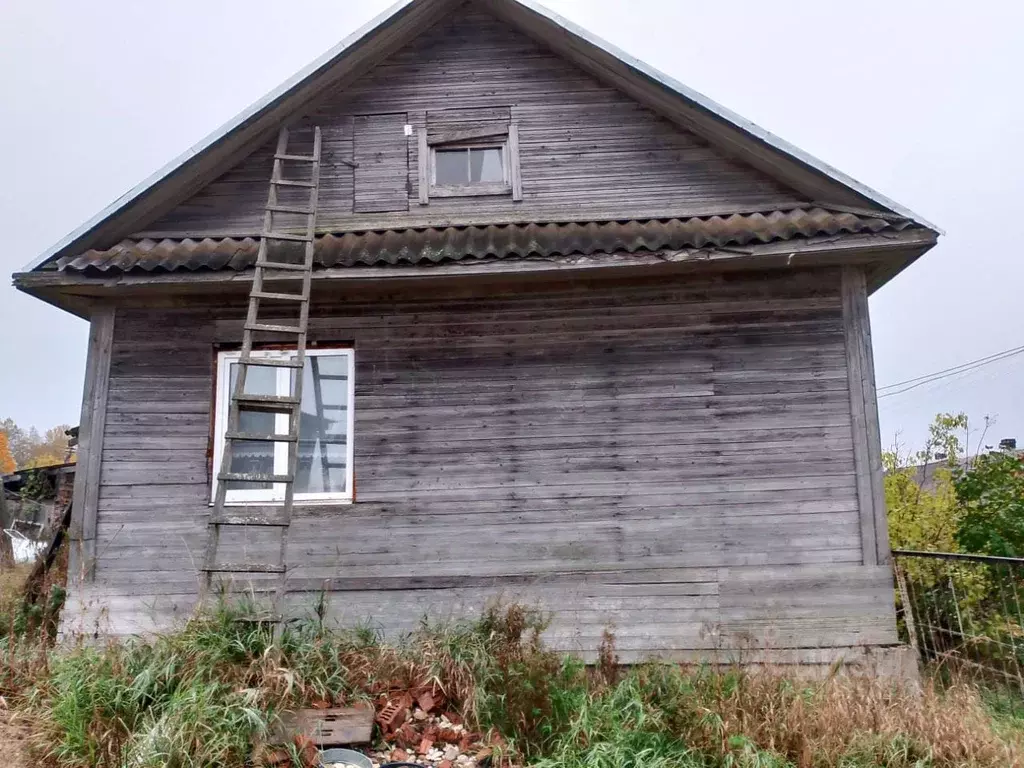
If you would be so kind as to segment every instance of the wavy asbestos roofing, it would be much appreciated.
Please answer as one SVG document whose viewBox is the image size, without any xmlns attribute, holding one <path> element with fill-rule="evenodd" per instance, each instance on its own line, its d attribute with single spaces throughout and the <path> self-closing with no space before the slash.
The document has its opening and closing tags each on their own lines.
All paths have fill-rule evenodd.
<svg viewBox="0 0 1024 768">
<path fill-rule="evenodd" d="M 400 0 L 396 4 L 365 25 L 230 121 L 121 197 L 52 247 L 25 268 L 24 272 L 34 271 L 79 244 L 102 224 L 122 213 L 189 163 L 200 158 L 244 127 L 258 121 L 286 97 L 295 93 L 342 60 L 355 48 L 386 28 L 414 6 L 447 5 L 449 0 Z M 942 230 L 914 212 L 717 103 L 532 0 L 488 0 L 484 5 L 519 7 L 535 14 L 567 34 L 609 55 L 632 71 L 632 75 L 651 81 L 664 90 L 799 164 L 887 210 L 940 234 Z"/>
<path fill-rule="evenodd" d="M 799 208 L 787 211 L 625 222 L 591 222 L 425 228 L 329 234 L 316 238 L 313 263 L 322 268 L 453 262 L 467 259 L 543 257 L 648 252 L 694 248 L 719 248 L 829 235 L 898 232 L 914 225 L 904 219 L 872 217 L 846 212 Z M 163 239 L 127 239 L 107 250 L 91 250 L 79 256 L 59 259 L 58 268 L 72 272 L 152 272 L 242 270 L 254 267 L 259 249 L 258 239 L 249 238 Z M 281 245 L 274 259 L 299 263 L 304 253 L 302 244 Z"/>
</svg>

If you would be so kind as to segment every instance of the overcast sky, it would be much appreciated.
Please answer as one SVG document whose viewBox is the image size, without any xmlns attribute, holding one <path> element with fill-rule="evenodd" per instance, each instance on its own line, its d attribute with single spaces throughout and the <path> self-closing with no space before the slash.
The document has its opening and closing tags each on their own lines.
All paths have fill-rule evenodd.
<svg viewBox="0 0 1024 768">
<path fill-rule="evenodd" d="M 1024 344 L 1024 259 L 1016 227 L 1024 209 L 1024 101 L 1020 98 L 1024 56 L 1024 3 L 870 0 L 855 4 L 618 0 L 548 0 L 549 7 L 924 216 L 947 231 L 939 246 L 875 295 L 871 303 L 878 385 L 886 386 Z M 0 179 L 0 273 L 13 272 L 389 5 L 385 0 L 290 0 L 286 14 L 271 0 L 177 0 L 172 3 L 141 3 L 130 0 L 4 2 L 0 8 Z M 0 287 L 0 415 L 42 428 L 61 422 L 78 423 L 87 323 L 12 290 L 6 277 Z M 883 443 L 899 432 L 912 447 L 920 444 L 933 413 L 966 410 L 977 426 L 987 414 L 996 420 L 985 441 L 1024 436 L 1024 354 L 881 401 Z"/>
</svg>

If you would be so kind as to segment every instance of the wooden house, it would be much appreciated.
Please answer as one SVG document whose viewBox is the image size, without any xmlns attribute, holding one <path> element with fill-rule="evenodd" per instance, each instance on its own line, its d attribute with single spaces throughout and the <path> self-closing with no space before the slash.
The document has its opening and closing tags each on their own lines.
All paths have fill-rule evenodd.
<svg viewBox="0 0 1024 768">
<path fill-rule="evenodd" d="M 275 527 L 283 496 L 280 482 L 231 482 L 224 502 L 239 525 L 218 535 L 237 563 L 268 562 L 282 551 L 289 612 L 307 610 L 323 593 L 331 619 L 401 633 L 422 619 L 472 614 L 494 596 L 543 606 L 554 618 L 548 636 L 554 647 L 591 656 L 605 627 L 614 627 L 621 657 L 694 659 L 744 649 L 795 662 L 826 662 L 897 644 L 866 297 L 935 244 L 939 232 L 920 217 L 528 0 L 408 0 L 379 18 L 65 239 L 14 278 L 18 288 L 91 321 L 73 525 L 74 555 L 66 627 L 120 634 L 154 631 L 190 614 L 201 592 L 236 364 L 278 155 L 320 151 L 308 332 L 292 516 Z M 294 338 L 283 331 L 262 334 L 252 353 L 286 366 L 256 378 L 266 396 L 286 396 Z M 273 477 L 291 450 L 268 441 L 231 454 L 241 465 Z M 301 186 L 275 202 L 302 250 Z M 262 573 L 228 581 L 259 586 Z M 290 145 L 279 146 L 280 127 L 289 126 Z M 262 427 L 282 429 L 274 414 Z"/>
</svg>

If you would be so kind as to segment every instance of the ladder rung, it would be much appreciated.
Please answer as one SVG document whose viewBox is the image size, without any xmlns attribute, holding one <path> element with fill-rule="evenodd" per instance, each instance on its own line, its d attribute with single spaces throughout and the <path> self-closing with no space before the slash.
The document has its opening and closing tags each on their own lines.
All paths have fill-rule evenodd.
<svg viewBox="0 0 1024 768">
<path fill-rule="evenodd" d="M 255 573 L 278 574 L 283 573 L 287 570 L 284 565 L 276 565 L 256 563 L 224 563 L 206 566 L 204 570 L 211 573 Z"/>
<path fill-rule="evenodd" d="M 225 512 L 218 516 L 211 517 L 209 524 L 225 526 L 280 527 L 284 528 L 290 525 L 289 521 L 283 517 L 274 518 L 261 514 L 238 512 Z"/>
<path fill-rule="evenodd" d="M 303 181 L 279 179 L 271 182 L 272 184 L 284 186 L 292 186 L 308 188 L 312 188 L 317 185 L 311 181 Z"/>
<path fill-rule="evenodd" d="M 256 582 L 244 582 L 240 580 L 235 581 L 230 584 L 231 589 L 225 591 L 229 594 L 259 596 L 272 595 L 280 592 L 280 586 L 276 583 L 280 579 L 267 579 Z M 254 617 L 252 611 L 259 610 L 260 606 L 256 605 L 247 605 L 245 614 L 236 618 L 235 621 L 259 621 L 260 619 Z M 221 580 L 221 586 L 225 587 L 229 586 L 229 579 Z M 260 616 L 267 615 L 261 612 Z M 209 572 L 204 566 L 203 570 Z"/>
<path fill-rule="evenodd" d="M 266 300 L 292 301 L 299 302 L 304 302 L 309 300 L 307 296 L 303 294 L 258 291 L 250 292 L 250 298 L 254 298 Z"/>
<path fill-rule="evenodd" d="M 347 444 L 347 436 L 343 435 L 337 436 L 321 436 L 303 439 L 300 435 L 299 441 L 303 443 L 314 444 L 318 442 L 329 445 L 342 444 Z"/>
<path fill-rule="evenodd" d="M 291 412 L 292 408 L 299 405 L 299 401 L 293 397 L 269 395 L 243 394 L 232 397 L 232 402 L 247 410 L 264 410 L 279 413 Z"/>
<path fill-rule="evenodd" d="M 239 363 L 251 366 L 255 366 L 279 368 L 288 368 L 297 369 L 302 367 L 298 360 L 294 358 L 285 359 L 265 358 L 253 358 L 240 358 Z"/>
<path fill-rule="evenodd" d="M 279 262 L 265 261 L 261 262 L 257 261 L 256 266 L 260 268 L 287 271 L 307 271 L 305 264 L 300 264 L 284 262 Z"/>
<path fill-rule="evenodd" d="M 260 234 L 264 239 L 268 239 L 284 241 L 307 242 L 311 242 L 313 237 L 306 235 L 301 235 L 288 233 L 265 231 Z"/>
<path fill-rule="evenodd" d="M 225 436 L 227 440 L 235 440 L 259 442 L 296 442 L 298 439 L 298 435 L 294 433 L 288 434 L 264 433 L 234 432 L 228 431 Z"/>
<path fill-rule="evenodd" d="M 309 162 L 311 163 L 316 162 L 320 159 L 315 156 L 311 156 L 290 154 L 275 154 L 275 159 L 280 160 Z"/>
<path fill-rule="evenodd" d="M 336 375 L 320 374 L 319 379 L 323 381 L 325 380 L 330 381 L 348 381 L 348 375 L 346 374 Z"/>
<path fill-rule="evenodd" d="M 276 204 L 274 205 L 268 205 L 267 210 L 280 213 L 288 213 L 306 215 L 312 215 L 316 212 L 306 207 Z"/>
<path fill-rule="evenodd" d="M 295 481 L 290 475 L 282 475 L 258 473 L 241 473 L 230 472 L 218 474 L 218 479 L 223 482 L 267 483 L 291 483 Z"/>
<path fill-rule="evenodd" d="M 302 328 L 295 326 L 261 323 L 244 324 L 244 329 L 250 331 L 266 332 L 283 333 L 300 334 L 305 332 Z"/>
<path fill-rule="evenodd" d="M 277 613 L 260 613 L 256 614 L 248 613 L 240 613 L 234 620 L 241 624 L 278 624 L 284 621 L 284 615 Z M 248 586 L 240 593 L 244 595 L 255 594 L 272 594 L 278 591 L 276 588 L 270 589 L 253 589 Z"/>
</svg>

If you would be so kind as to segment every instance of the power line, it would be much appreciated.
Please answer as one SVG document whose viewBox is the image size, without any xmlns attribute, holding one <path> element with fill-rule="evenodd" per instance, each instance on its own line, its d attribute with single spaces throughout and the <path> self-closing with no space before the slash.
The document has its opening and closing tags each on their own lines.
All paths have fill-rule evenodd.
<svg viewBox="0 0 1024 768">
<path fill-rule="evenodd" d="M 1019 350 L 1012 354 L 1008 354 L 1001 357 L 986 361 L 975 365 L 939 375 L 918 382 L 897 390 L 885 392 L 879 395 L 879 399 L 899 395 L 932 383 L 953 377 L 972 372 L 978 369 L 994 363 L 1009 359 L 1024 351 L 1024 350 Z"/>
<path fill-rule="evenodd" d="M 976 360 L 936 372 L 880 388 L 879 399 L 904 393 L 933 382 L 967 373 L 992 364 L 1011 358 L 1024 352 L 1024 346 L 1020 346 Z"/>
<path fill-rule="evenodd" d="M 960 369 L 964 368 L 1005 356 L 1009 356 L 1024 351 L 1024 345 L 1006 350 L 975 360 L 935 372 L 879 388 L 879 390 L 891 389 L 896 388 L 922 380 L 927 379 L 944 374 L 956 372 Z"/>
</svg>

